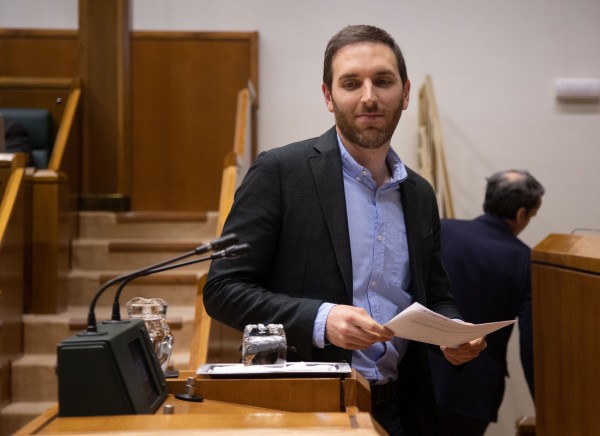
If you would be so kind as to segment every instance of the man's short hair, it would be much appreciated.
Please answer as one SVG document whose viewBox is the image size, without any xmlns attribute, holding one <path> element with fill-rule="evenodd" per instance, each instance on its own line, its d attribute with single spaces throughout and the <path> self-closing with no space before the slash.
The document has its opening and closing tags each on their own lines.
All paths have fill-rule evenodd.
<svg viewBox="0 0 600 436">
<path fill-rule="evenodd" d="M 541 198 L 545 192 L 543 187 L 527 170 L 508 170 L 495 173 L 487 179 L 487 185 L 485 199 L 483 206 L 484 212 L 506 219 L 515 219 L 517 212 L 520 208 L 525 208 L 526 212 L 528 213 L 540 204 Z"/>
<path fill-rule="evenodd" d="M 390 34 L 383 30 L 374 26 L 366 25 L 352 25 L 344 28 L 334 35 L 329 41 L 326 48 L 324 56 L 323 83 L 331 90 L 333 78 L 332 66 L 333 58 L 339 50 L 348 45 L 367 42 L 376 43 L 381 43 L 391 48 L 396 58 L 398 69 L 403 86 L 408 79 L 406 64 L 402 53 L 399 47 Z"/>
</svg>

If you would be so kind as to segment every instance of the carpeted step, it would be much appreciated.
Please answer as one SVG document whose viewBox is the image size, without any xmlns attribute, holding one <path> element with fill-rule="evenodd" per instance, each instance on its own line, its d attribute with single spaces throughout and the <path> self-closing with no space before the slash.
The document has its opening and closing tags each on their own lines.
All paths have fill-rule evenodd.
<svg viewBox="0 0 600 436">
<path fill-rule="evenodd" d="M 120 298 L 122 305 L 134 297 L 155 298 L 163 298 L 170 306 L 183 305 L 193 306 L 197 292 L 197 282 L 200 274 L 196 271 L 174 270 L 135 279 L 124 287 Z M 69 304 L 75 306 L 88 306 L 102 285 L 117 276 L 124 273 L 120 271 L 94 271 L 72 270 L 67 277 L 67 288 Z M 107 289 L 100 297 L 97 302 L 97 307 L 111 306 L 118 286 L 114 286 Z"/>
<path fill-rule="evenodd" d="M 11 434 L 54 404 L 57 395 L 56 364 L 56 348 L 59 342 L 74 335 L 85 328 L 89 305 L 102 284 L 114 277 L 182 255 L 215 238 L 218 212 L 201 213 L 167 212 L 122 213 L 100 212 L 79 212 L 79 239 L 72 242 L 71 270 L 67 279 L 68 309 L 62 313 L 50 315 L 24 315 L 24 339 L 25 355 L 13 363 L 12 395 L 13 403 L 1 409 L 0 435 Z M 174 336 L 174 351 L 170 366 L 176 369 L 188 369 L 190 343 L 192 334 L 197 278 L 209 268 L 209 261 L 190 266 L 137 279 L 126 286 L 120 298 L 122 318 L 127 317 L 125 303 L 133 297 L 162 298 L 168 303 L 167 320 Z M 112 287 L 98 300 L 95 311 L 97 321 L 108 320 L 116 287 Z M 211 336 L 222 336 L 221 327 L 217 324 Z M 209 354 L 223 356 L 222 350 L 211 347 Z"/>
<path fill-rule="evenodd" d="M 29 422 L 44 412 L 51 407 L 56 405 L 56 402 L 47 402 L 15 402 L 8 405 L 0 410 L 0 435 L 10 435 L 14 433 Z"/>
<path fill-rule="evenodd" d="M 122 213 L 100 212 L 79 212 L 80 238 L 85 239 L 153 239 L 157 238 L 172 239 L 182 239 L 195 238 L 203 240 L 209 240 L 215 238 L 218 216 L 218 212 L 130 212 Z"/>
<path fill-rule="evenodd" d="M 85 328 L 82 328 L 87 319 L 89 307 L 75 307 L 71 306 L 66 311 L 53 315 L 35 315 L 29 314 L 24 316 L 25 336 L 25 354 L 55 354 L 57 345 L 63 340 L 76 334 Z M 188 352 L 192 334 L 195 308 L 191 306 L 170 306 L 167 310 L 167 323 L 172 319 L 174 320 L 170 324 L 174 338 L 174 346 L 177 351 Z M 99 307 L 95 312 L 97 323 L 111 318 L 111 311 L 109 307 Z M 121 318 L 127 317 L 124 304 L 121 311 Z"/>
<path fill-rule="evenodd" d="M 114 240 L 92 239 L 80 239 L 72 242 L 72 269 L 76 270 L 99 271 L 111 270 L 124 271 L 134 271 L 145 267 L 163 262 L 190 252 L 207 241 L 199 240 L 134 240 L 128 239 Z M 208 269 L 209 261 L 183 267 L 178 270 L 206 272 Z M 198 259 L 204 256 L 191 256 L 182 261 Z"/>
<path fill-rule="evenodd" d="M 12 381 L 13 401 L 26 403 L 33 402 L 56 402 L 58 397 L 56 370 L 56 356 L 52 354 L 27 354 L 12 363 Z"/>
</svg>

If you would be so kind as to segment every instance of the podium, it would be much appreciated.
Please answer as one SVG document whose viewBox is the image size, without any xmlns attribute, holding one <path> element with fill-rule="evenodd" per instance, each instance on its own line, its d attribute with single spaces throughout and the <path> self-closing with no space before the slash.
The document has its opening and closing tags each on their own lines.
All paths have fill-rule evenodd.
<svg viewBox="0 0 600 436">
<path fill-rule="evenodd" d="M 79 417 L 57 417 L 58 407 L 53 407 L 17 432 L 15 435 L 46 434 L 83 434 L 99 432 L 106 434 L 152 434 L 174 432 L 181 434 L 211 433 L 221 435 L 258 434 L 325 434 L 372 435 L 385 434 L 370 414 L 370 393 L 368 382 L 352 369 L 351 374 L 343 378 L 334 377 L 312 378 L 274 378 L 214 379 L 197 375 L 192 371 L 181 371 L 177 379 L 167 379 L 170 394 L 154 415 L 122 415 Z M 204 398 L 204 402 L 192 402 L 179 400 L 173 395 L 184 391 L 187 377 L 196 376 L 196 393 Z M 174 414 L 162 414 L 164 405 L 174 405 Z"/>
<path fill-rule="evenodd" d="M 547 436 L 560 435 L 600 435 L 600 415 L 598 407 L 600 403 L 600 286 L 600 235 L 578 235 L 550 234 L 532 250 L 532 309 L 533 315 L 536 416 L 536 434 Z"/>
</svg>

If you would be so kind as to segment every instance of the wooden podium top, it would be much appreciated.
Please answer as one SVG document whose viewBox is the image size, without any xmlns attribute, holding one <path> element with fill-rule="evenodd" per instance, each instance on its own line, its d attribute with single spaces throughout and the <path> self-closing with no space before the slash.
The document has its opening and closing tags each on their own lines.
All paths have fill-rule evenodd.
<svg viewBox="0 0 600 436">
<path fill-rule="evenodd" d="M 194 434 L 200 430 L 204 433 L 224 435 L 240 434 L 240 429 L 245 434 L 299 434 L 322 434 L 333 433 L 371 435 L 383 434 L 382 430 L 370 415 L 370 392 L 367 382 L 353 370 L 350 376 L 343 378 L 331 378 L 213 379 L 195 375 L 194 371 L 181 371 L 177 379 L 167 379 L 170 394 L 161 407 L 152 415 L 126 415 L 75 417 L 58 417 L 58 406 L 53 407 L 20 430 L 16 435 L 44 434 L 155 434 L 167 431 L 183 434 Z M 196 393 L 204 398 L 204 402 L 190 402 L 175 398 L 173 394 L 183 392 L 188 376 L 196 376 Z M 174 414 L 168 415 L 163 414 L 163 405 L 174 405 Z"/>
<path fill-rule="evenodd" d="M 541 263 L 570 268 L 593 273 L 600 273 L 600 235 L 550 234 L 537 245 L 533 248 L 531 256 L 533 262 Z"/>
<path fill-rule="evenodd" d="M 233 435 L 246 434 L 269 435 L 292 434 L 296 435 L 337 433 L 355 435 L 375 435 L 384 434 L 368 413 L 351 408 L 345 412 L 321 412 L 301 413 L 281 412 L 206 400 L 202 403 L 193 403 L 192 412 L 184 413 L 182 407 L 182 401 L 169 396 L 164 403 L 175 405 L 175 414 L 168 415 L 162 414 L 162 407 L 153 415 L 125 415 L 78 417 L 57 417 L 57 406 L 52 408 L 16 433 L 15 436 L 39 434 L 87 434 L 150 435 L 168 432 L 170 434 L 196 434 L 201 430 L 203 434 Z"/>
</svg>

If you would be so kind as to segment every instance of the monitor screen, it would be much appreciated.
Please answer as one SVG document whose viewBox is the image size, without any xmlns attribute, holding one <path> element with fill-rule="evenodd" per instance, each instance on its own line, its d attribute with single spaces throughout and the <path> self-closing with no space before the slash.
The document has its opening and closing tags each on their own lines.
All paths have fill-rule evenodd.
<svg viewBox="0 0 600 436">
<path fill-rule="evenodd" d="M 140 338 L 136 338 L 130 342 L 128 347 L 130 352 L 133 367 L 139 376 L 140 387 L 145 395 L 149 405 L 150 404 L 154 403 L 159 395 L 159 391 L 156 385 L 156 381 L 152 375 L 148 360 L 145 358 L 142 347 L 142 343 Z"/>
</svg>

